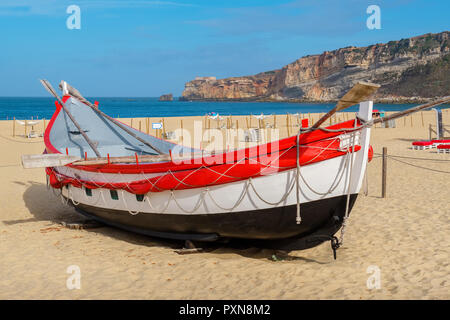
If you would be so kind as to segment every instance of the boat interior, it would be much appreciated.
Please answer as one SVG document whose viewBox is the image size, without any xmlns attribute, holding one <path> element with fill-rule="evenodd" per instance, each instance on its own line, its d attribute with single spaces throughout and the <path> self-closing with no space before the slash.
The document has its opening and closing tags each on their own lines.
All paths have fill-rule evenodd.
<svg viewBox="0 0 450 320">
<path fill-rule="evenodd" d="M 72 97 L 65 102 L 65 106 L 73 116 L 80 126 L 94 143 L 102 157 L 124 157 L 138 155 L 158 155 L 159 153 L 154 149 L 138 140 L 108 119 L 100 115 L 85 104 Z M 62 109 L 47 130 L 49 130 L 48 136 L 51 143 L 59 152 L 73 156 L 84 157 L 97 157 L 95 153 L 66 113 Z M 127 126 L 129 130 L 159 150 L 163 153 L 168 154 L 170 150 L 177 148 L 177 152 L 194 152 L 199 150 L 181 146 L 165 140 L 163 140 Z"/>
</svg>

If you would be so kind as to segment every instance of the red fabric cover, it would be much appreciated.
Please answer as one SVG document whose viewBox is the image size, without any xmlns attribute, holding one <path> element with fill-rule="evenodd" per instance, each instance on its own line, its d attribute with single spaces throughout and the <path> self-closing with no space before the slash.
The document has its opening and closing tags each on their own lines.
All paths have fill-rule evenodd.
<svg viewBox="0 0 450 320">
<path fill-rule="evenodd" d="M 433 143 L 450 143 L 450 139 L 442 140 L 443 139 L 439 140 L 432 140 Z"/>
<path fill-rule="evenodd" d="M 417 146 L 426 146 L 431 145 L 434 143 L 430 141 L 416 141 L 412 143 L 412 145 Z"/>
<path fill-rule="evenodd" d="M 439 149 L 450 149 L 450 144 L 441 144 L 436 147 Z"/>
<path fill-rule="evenodd" d="M 188 170 L 202 167 L 202 166 L 220 163 L 224 163 L 226 159 L 242 159 L 244 154 L 249 158 L 258 155 L 263 155 L 273 153 L 278 151 L 282 152 L 296 145 L 296 136 L 292 136 L 275 142 L 256 146 L 241 150 L 234 151 L 207 157 L 201 157 L 180 162 L 176 164 L 172 162 L 148 163 L 141 163 L 138 167 L 134 164 L 114 164 L 82 166 L 76 166 L 76 168 L 87 171 L 109 173 L 117 173 L 117 172 L 130 174 L 133 173 L 154 173 L 171 170 Z M 326 132 L 319 130 L 310 132 L 300 135 L 300 145 L 309 145 L 315 142 L 321 143 L 324 141 L 329 141 L 324 139 L 334 138 L 346 132 Z M 349 129 L 349 132 L 354 126 L 354 120 L 327 127 L 330 129 Z"/>
</svg>

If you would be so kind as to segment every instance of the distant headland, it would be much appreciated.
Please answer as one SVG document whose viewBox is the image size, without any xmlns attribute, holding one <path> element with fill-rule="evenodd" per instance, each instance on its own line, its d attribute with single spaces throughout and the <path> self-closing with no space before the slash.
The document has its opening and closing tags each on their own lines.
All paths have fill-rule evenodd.
<svg viewBox="0 0 450 320">
<path fill-rule="evenodd" d="M 213 77 L 197 77 L 193 80 L 186 83 L 180 100 L 219 101 L 274 101 L 297 102 L 324 102 L 337 100 L 358 81 L 365 81 L 377 83 L 383 85 L 374 98 L 377 102 L 392 103 L 417 102 L 424 101 L 437 97 L 446 96 L 450 90 L 450 83 L 447 78 L 450 73 L 450 65 L 449 30 L 435 34 L 428 34 L 396 41 L 391 41 L 385 44 L 376 44 L 365 47 L 348 47 L 330 51 L 326 51 L 321 54 L 305 56 L 277 70 L 269 71 L 250 76 L 235 77 L 220 79 Z"/>
</svg>

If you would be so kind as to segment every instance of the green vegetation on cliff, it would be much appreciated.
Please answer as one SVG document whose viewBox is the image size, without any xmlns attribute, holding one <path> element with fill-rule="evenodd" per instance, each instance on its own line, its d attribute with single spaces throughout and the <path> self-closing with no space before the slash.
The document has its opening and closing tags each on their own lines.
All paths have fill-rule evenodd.
<svg viewBox="0 0 450 320">
<path fill-rule="evenodd" d="M 450 92 L 450 53 L 435 60 L 423 65 L 417 65 L 409 68 L 404 71 L 396 82 L 384 85 L 380 90 L 380 92 L 385 94 L 409 97 L 412 96 L 430 98 L 436 96 L 447 96 Z"/>
</svg>

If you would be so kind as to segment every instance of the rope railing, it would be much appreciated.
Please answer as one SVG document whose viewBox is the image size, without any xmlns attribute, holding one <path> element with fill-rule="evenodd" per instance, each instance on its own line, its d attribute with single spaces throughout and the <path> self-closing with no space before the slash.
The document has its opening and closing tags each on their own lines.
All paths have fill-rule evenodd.
<svg viewBox="0 0 450 320">
<path fill-rule="evenodd" d="M 406 156 L 392 155 L 388 155 L 388 157 L 396 158 L 400 158 L 416 160 L 434 161 L 441 162 L 450 162 L 450 159 L 436 159 L 428 158 L 410 157 Z M 377 155 L 377 157 L 382 157 L 382 154 L 380 153 L 373 153 Z"/>
<path fill-rule="evenodd" d="M 446 171 L 429 168 L 412 164 L 402 160 L 396 159 L 396 157 L 388 156 L 387 157 L 392 159 L 393 160 L 410 166 L 422 169 L 439 173 L 450 174 L 450 171 Z"/>
</svg>

